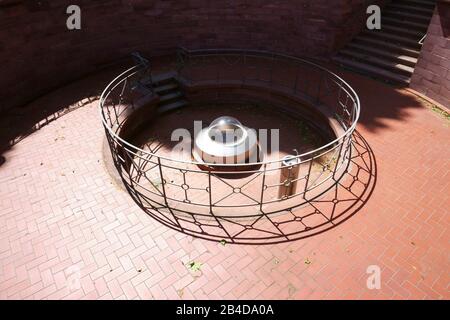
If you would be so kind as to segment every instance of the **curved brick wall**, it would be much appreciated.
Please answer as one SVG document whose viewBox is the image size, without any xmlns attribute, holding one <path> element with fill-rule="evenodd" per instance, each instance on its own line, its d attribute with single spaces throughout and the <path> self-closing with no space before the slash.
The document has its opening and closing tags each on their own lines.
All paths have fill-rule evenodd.
<svg viewBox="0 0 450 320">
<path fill-rule="evenodd" d="M 182 45 L 192 48 L 219 47 L 232 47 L 264 49 L 296 55 L 326 56 L 361 28 L 361 19 L 350 19 L 350 17 L 361 17 L 365 10 L 364 0 L 331 0 L 263 1 L 236 0 L 222 1 L 194 0 L 98 0 L 94 1 L 34 0 L 0 0 L 0 60 L 2 68 L 0 99 L 0 111 L 10 107 L 20 105 L 39 95 L 96 69 L 126 56 L 132 51 L 139 50 L 148 55 L 159 55 L 173 52 L 177 46 Z M 82 10 L 82 30 L 69 32 L 66 27 L 66 7 L 71 4 L 78 4 Z"/>
<path fill-rule="evenodd" d="M 424 43 L 420 56 L 412 77 L 410 87 L 426 95 L 450 109 L 450 2 L 446 1 L 440 1 L 437 4 L 434 14 L 427 32 L 427 36 Z"/>
</svg>

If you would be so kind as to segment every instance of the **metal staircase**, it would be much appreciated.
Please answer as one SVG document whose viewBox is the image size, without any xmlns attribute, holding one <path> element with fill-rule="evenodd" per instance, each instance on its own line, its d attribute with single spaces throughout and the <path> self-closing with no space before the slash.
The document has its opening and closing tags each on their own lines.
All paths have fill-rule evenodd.
<svg viewBox="0 0 450 320">
<path fill-rule="evenodd" d="M 436 4 L 436 0 L 394 0 L 382 9 L 381 20 L 381 30 L 365 30 L 342 49 L 332 59 L 342 66 L 352 70 L 387 82 L 405 85 L 409 84 L 410 78 L 413 73 L 422 45 L 422 41 L 425 36 Z"/>
</svg>

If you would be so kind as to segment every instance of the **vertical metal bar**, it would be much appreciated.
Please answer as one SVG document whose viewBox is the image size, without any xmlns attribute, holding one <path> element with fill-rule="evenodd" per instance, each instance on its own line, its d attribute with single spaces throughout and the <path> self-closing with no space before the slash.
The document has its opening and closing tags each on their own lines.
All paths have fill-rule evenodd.
<svg viewBox="0 0 450 320">
<path fill-rule="evenodd" d="M 338 160 L 337 158 L 336 163 L 333 174 L 333 178 L 335 178 L 337 167 L 338 169 L 338 165 L 341 157 L 341 151 L 342 153 L 343 146 L 345 142 L 346 136 L 344 136 L 342 143 L 339 149 Z M 344 160 L 345 162 L 345 157 Z"/>
<path fill-rule="evenodd" d="M 308 190 L 308 186 L 311 173 L 312 165 L 312 164 L 315 159 L 315 157 L 312 157 L 310 160 L 308 171 L 308 173 L 306 177 L 305 186 L 303 194 L 303 198 L 306 200 L 306 193 Z"/>
<path fill-rule="evenodd" d="M 352 98 L 352 108 L 349 118 L 349 125 L 350 127 L 353 122 L 355 117 L 355 112 L 356 106 L 355 108 L 356 103 Z"/>
<path fill-rule="evenodd" d="M 163 174 L 162 168 L 161 161 L 160 157 L 157 157 L 158 161 L 158 165 L 160 174 L 162 190 L 163 195 L 164 199 L 164 201 L 167 207 L 168 207 L 167 195 L 166 195 L 164 179 Z"/>
<path fill-rule="evenodd" d="M 186 186 L 187 185 L 186 176 L 187 171 L 184 172 L 180 170 L 181 174 L 182 172 L 183 178 L 183 182 Z M 185 189 L 183 188 L 185 196 L 185 200 L 188 201 L 189 201 L 188 196 L 188 194 L 187 189 Z"/>
<path fill-rule="evenodd" d="M 344 155 L 344 161 L 345 161 L 347 154 L 351 145 L 352 139 L 352 134 L 349 134 L 347 141 L 346 150 L 345 148 Z"/>
<path fill-rule="evenodd" d="M 220 227 L 226 234 L 228 238 L 231 242 L 234 242 L 234 240 L 232 236 L 223 225 L 220 221 L 219 218 L 214 215 L 212 207 L 213 207 L 212 202 L 212 191 L 211 174 L 211 170 L 208 170 L 208 178 L 209 198 L 209 208 L 211 216 L 213 216 L 216 221 Z"/>
<path fill-rule="evenodd" d="M 347 105 L 349 98 L 348 94 L 347 94 L 345 99 L 345 103 L 344 101 L 343 105 L 340 105 L 342 109 L 340 113 L 339 114 L 344 121 L 345 117 L 345 110 L 347 109 Z"/>
<path fill-rule="evenodd" d="M 212 204 L 212 189 L 211 176 L 211 172 L 212 171 L 208 170 L 208 182 L 209 198 L 209 210 L 211 215 L 213 215 Z"/>
<path fill-rule="evenodd" d="M 132 188 L 133 186 L 133 170 L 131 169 L 135 169 L 134 162 L 132 156 L 126 147 L 121 143 L 119 144 L 123 158 L 123 165 L 124 165 L 130 180 L 130 184 Z"/>
<path fill-rule="evenodd" d="M 129 76 L 127 76 L 124 81 L 124 83 L 121 91 L 119 97 L 119 104 L 122 104 L 123 99 L 123 95 L 124 95 L 126 87 L 127 87 Z"/>
<path fill-rule="evenodd" d="M 264 199 L 265 183 L 266 171 L 267 163 L 264 164 L 263 175 L 261 188 L 260 205 L 260 209 L 261 213 L 263 211 L 262 208 Z"/>
<path fill-rule="evenodd" d="M 106 127 L 105 125 L 104 128 L 105 132 L 109 147 L 111 154 L 112 157 L 115 164 L 119 163 L 118 162 L 117 156 L 117 152 L 115 150 L 113 142 L 109 132 Z"/>
<path fill-rule="evenodd" d="M 111 117 L 111 112 L 109 106 L 106 106 L 105 108 L 104 102 L 106 101 L 103 101 L 101 106 L 103 110 L 104 109 L 106 108 L 106 114 L 108 117 L 108 122 L 110 127 L 112 128 L 113 126 L 113 121 Z M 104 111 L 103 114 L 105 115 Z M 109 95 L 110 91 L 108 94 Z"/>
<path fill-rule="evenodd" d="M 341 99 L 342 87 L 342 81 L 340 81 L 339 86 L 337 101 L 336 115 L 337 114 L 339 114 L 339 110 L 338 109 L 339 107 L 343 108 L 342 105 L 342 103 L 340 99 Z"/>
<path fill-rule="evenodd" d="M 161 162 L 161 158 L 157 157 L 158 161 L 158 165 L 161 179 L 162 191 L 163 196 L 165 205 L 172 216 L 174 220 L 174 221 L 181 230 L 183 233 L 184 229 L 183 226 L 180 224 L 176 216 L 173 212 L 171 207 L 169 205 L 167 199 L 167 195 L 166 195 L 164 179 L 163 174 Z"/>
</svg>

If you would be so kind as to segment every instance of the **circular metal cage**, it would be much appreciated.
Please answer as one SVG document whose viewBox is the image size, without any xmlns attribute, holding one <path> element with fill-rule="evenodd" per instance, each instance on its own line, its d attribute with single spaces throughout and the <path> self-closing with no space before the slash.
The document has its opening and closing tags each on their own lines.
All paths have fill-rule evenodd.
<svg viewBox="0 0 450 320">
<path fill-rule="evenodd" d="M 313 150 L 284 159 L 262 161 L 240 164 L 246 169 L 235 171 L 232 163 L 208 164 L 165 156 L 142 148 L 134 144 L 122 134 L 137 107 L 132 90 L 144 83 L 147 89 L 147 100 L 156 95 L 152 90 L 152 79 L 148 65 L 141 63 L 127 70 L 112 81 L 105 89 L 100 98 L 100 113 L 114 163 L 124 183 L 134 200 L 151 216 L 170 227 L 188 234 L 211 240 L 241 243 L 270 243 L 302 238 L 317 228 L 334 224 L 339 215 L 319 212 L 316 207 L 311 214 L 309 204 L 324 197 L 332 191 L 352 166 L 352 154 L 355 148 L 354 133 L 360 111 L 360 103 L 357 94 L 344 80 L 332 72 L 312 62 L 286 55 L 254 50 L 193 50 L 179 49 L 176 77 L 187 86 L 223 86 L 227 84 L 235 86 L 261 87 L 297 100 L 314 107 L 332 121 L 337 128 L 335 139 Z M 282 217 L 287 214 L 297 223 L 292 230 L 284 231 Z M 322 220 L 314 222 L 309 218 L 315 215 L 326 216 Z M 371 168 L 363 168 L 370 173 Z"/>
</svg>

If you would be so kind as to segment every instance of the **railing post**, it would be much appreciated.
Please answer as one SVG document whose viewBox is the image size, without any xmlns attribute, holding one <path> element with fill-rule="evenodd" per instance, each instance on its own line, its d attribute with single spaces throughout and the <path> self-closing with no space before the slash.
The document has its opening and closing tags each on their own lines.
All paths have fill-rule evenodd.
<svg viewBox="0 0 450 320">
<path fill-rule="evenodd" d="M 170 178 L 173 167 L 167 162 L 178 162 L 174 159 L 161 158 L 154 154 L 152 150 L 141 153 L 157 159 L 156 163 L 161 181 L 153 182 L 146 177 L 149 182 L 156 187 L 155 198 L 147 197 L 147 193 L 138 191 L 147 163 L 151 163 L 152 171 L 155 161 L 140 156 L 141 149 L 119 139 L 120 135 L 120 127 L 114 123 L 122 120 L 123 110 L 127 111 L 127 95 L 134 86 L 136 77 L 140 80 L 145 79 L 146 86 L 152 83 L 151 73 L 143 78 L 143 72 L 150 71 L 149 64 L 139 64 L 131 68 L 135 72 L 126 71 L 114 80 L 105 90 L 100 103 L 106 133 L 111 152 L 117 166 L 121 169 L 124 176 L 124 183 L 132 189 L 138 202 L 144 203 L 145 209 L 161 210 L 166 215 L 170 212 L 173 216 L 174 223 L 178 223 L 177 228 L 182 229 L 180 223 L 183 217 L 177 217 L 180 208 L 172 208 L 175 202 L 182 199 L 176 198 L 172 191 L 174 184 Z M 334 108 L 334 99 L 328 105 L 329 96 L 335 99 L 335 85 L 338 85 L 338 103 L 335 116 L 340 122 L 339 113 L 339 107 L 344 110 L 343 123 L 339 122 L 346 130 L 344 135 L 338 140 L 326 149 L 325 156 L 321 156 L 319 152 L 323 147 L 313 153 L 307 153 L 309 158 L 299 164 L 297 168 L 307 174 L 298 181 L 305 179 L 303 195 L 305 203 L 314 197 L 319 186 L 329 178 L 339 180 L 340 176 L 346 172 L 355 152 L 352 133 L 359 114 L 360 103 L 356 93 L 341 78 L 336 78 L 324 69 L 316 69 L 314 64 L 299 64 L 303 61 L 299 59 L 295 66 L 293 64 L 290 72 L 295 72 L 291 95 L 307 93 L 309 99 Z M 284 56 L 256 51 L 236 50 L 204 50 L 184 51 L 181 49 L 177 51 L 177 72 L 185 73 L 187 77 L 196 78 L 190 68 L 199 69 L 198 78 L 213 81 L 229 80 L 227 69 L 223 69 L 223 64 L 230 65 L 234 68 L 242 68 L 232 72 L 233 80 L 240 80 L 233 77 L 240 77 L 241 83 L 246 83 L 247 65 L 251 67 L 249 74 L 249 83 L 253 78 L 253 66 L 259 83 L 265 83 L 275 87 L 287 78 L 278 68 L 285 64 Z M 270 203 L 277 202 L 277 206 L 292 205 L 288 202 L 282 203 L 282 198 L 272 194 L 272 188 L 278 184 L 272 185 L 271 171 L 284 170 L 275 163 L 262 161 L 262 167 L 258 170 L 250 170 L 258 175 L 262 175 L 260 185 L 260 195 L 251 196 L 252 204 L 248 205 L 239 201 L 231 203 L 231 207 L 250 206 L 269 220 L 273 209 Z M 202 168 L 203 174 L 207 174 L 208 181 L 200 191 L 205 191 L 207 185 L 208 199 L 200 201 L 204 209 L 209 210 L 211 216 L 216 219 L 218 227 L 222 228 L 229 239 L 234 240 L 222 223 L 226 223 L 227 217 L 221 215 L 220 195 L 221 190 L 215 189 L 215 197 L 212 196 L 212 176 L 214 171 L 216 184 L 220 179 L 220 173 L 214 170 L 206 170 Z M 285 179 L 289 186 L 297 182 L 297 177 L 293 177 L 294 166 L 290 166 Z M 192 207 L 198 204 L 188 202 L 186 211 L 195 217 L 203 215 Z M 201 233 L 205 236 L 214 236 L 214 234 L 202 229 Z M 237 241 L 247 241 L 245 236 L 236 235 Z M 184 184 L 190 177 L 182 171 Z M 325 171 L 330 173 L 325 180 L 320 179 Z M 236 60 L 227 61 L 226 56 L 238 57 Z M 335 166 L 332 173 L 328 166 L 336 161 Z M 166 162 L 167 166 L 166 173 L 162 168 L 162 162 Z M 344 93 L 347 100 L 343 105 L 339 99 L 344 99 Z M 263 58 L 261 63 L 254 63 L 259 57 Z M 307 191 L 311 191 L 311 197 L 307 198 Z M 157 203 L 158 207 L 151 205 L 145 203 Z M 236 217 L 247 213 L 243 210 Z M 298 182 L 299 191 L 303 189 Z M 265 190 L 269 193 L 265 199 Z M 288 85 L 282 88 L 289 90 Z M 265 73 L 267 67 L 270 74 Z M 185 191 L 186 201 L 188 192 Z M 167 174 L 168 180 L 163 178 Z M 293 195 L 300 195 L 295 191 Z M 314 161 L 316 165 L 313 172 Z M 354 140 L 358 143 L 358 137 Z M 115 115 L 116 121 L 112 120 Z M 321 171 L 319 164 L 323 167 Z M 269 74 L 269 78 L 264 77 Z M 141 186 L 146 189 L 146 185 Z M 327 159 L 331 161 L 322 161 Z"/>
<path fill-rule="evenodd" d="M 307 176 L 306 174 L 305 186 L 303 194 L 303 197 L 306 201 L 306 194 L 308 190 L 308 186 L 311 173 L 312 165 L 315 158 L 314 155 L 310 160 L 308 171 Z"/>
<path fill-rule="evenodd" d="M 265 163 L 263 167 L 263 175 L 261 187 L 260 205 L 260 211 L 263 212 L 263 208 L 262 208 L 264 200 L 265 184 L 266 171 L 267 163 Z"/>
<path fill-rule="evenodd" d="M 338 158 L 337 158 L 335 167 L 333 171 L 334 171 L 333 174 L 333 179 L 335 178 L 337 167 L 338 169 L 338 165 L 340 160 L 343 147 L 343 146 L 345 142 L 346 136 L 344 136 L 342 143 L 339 149 L 339 151 Z M 345 162 L 345 157 L 344 160 Z"/>
<path fill-rule="evenodd" d="M 343 161 L 347 160 L 346 159 L 347 154 L 351 145 L 352 139 L 352 134 L 354 133 L 350 133 L 347 139 L 346 150 L 345 148 L 344 155 L 344 159 Z"/>
<path fill-rule="evenodd" d="M 166 196 L 165 186 L 165 182 L 164 180 L 162 168 L 161 161 L 160 157 L 157 157 L 158 161 L 158 166 L 160 174 L 161 184 L 162 188 L 162 192 L 164 200 L 165 203 L 168 208 L 167 194 Z"/>
<path fill-rule="evenodd" d="M 208 170 L 208 182 L 209 200 L 209 211 L 211 215 L 213 215 L 213 211 L 212 206 L 213 208 L 212 201 L 212 192 L 211 175 L 211 170 Z"/>
</svg>

